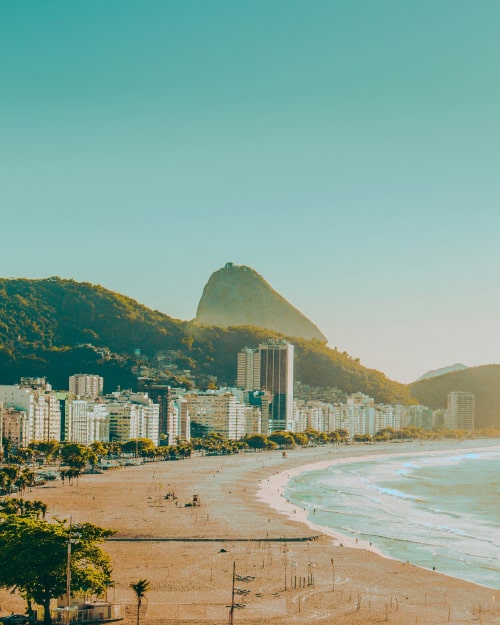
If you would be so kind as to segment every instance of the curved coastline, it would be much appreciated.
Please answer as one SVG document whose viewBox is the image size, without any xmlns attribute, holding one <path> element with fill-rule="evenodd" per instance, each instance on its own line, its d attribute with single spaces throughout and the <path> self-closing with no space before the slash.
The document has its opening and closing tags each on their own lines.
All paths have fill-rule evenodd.
<svg viewBox="0 0 500 625">
<path fill-rule="evenodd" d="M 305 473 L 322 472 L 333 466 L 378 460 L 385 453 L 392 458 L 405 457 L 419 457 L 452 456 L 457 454 L 482 452 L 494 449 L 500 450 L 500 441 L 496 439 L 484 439 L 490 443 L 479 446 L 477 440 L 463 441 L 458 446 L 456 441 L 440 441 L 437 450 L 433 441 L 426 449 L 422 448 L 403 451 L 393 449 L 388 445 L 371 453 L 360 453 L 360 447 L 354 448 L 357 452 L 327 460 L 323 460 L 302 465 L 278 473 L 265 480 L 261 480 L 257 494 L 258 499 L 266 503 L 276 511 L 290 519 L 303 523 L 312 529 L 332 539 L 334 544 L 351 548 L 367 550 L 387 559 L 401 562 L 405 561 L 383 550 L 373 542 L 350 536 L 334 528 L 314 522 L 311 517 L 311 510 L 293 503 L 286 498 L 286 490 L 290 481 L 294 478 Z M 467 578 L 449 574 L 441 571 L 440 573 L 451 578 L 471 582 Z M 411 563 L 415 566 L 424 570 L 432 569 L 418 564 Z M 494 591 L 499 589 L 487 585 Z"/>
<path fill-rule="evenodd" d="M 286 506 L 284 486 L 290 477 L 306 470 L 315 470 L 336 462 L 351 462 L 367 456 L 377 457 L 423 451 L 420 444 L 353 446 L 336 451 L 329 446 L 291 450 L 284 459 L 280 453 L 267 452 L 225 456 L 198 456 L 178 462 L 158 462 L 82 476 L 77 485 L 56 481 L 26 494 L 26 498 L 43 499 L 49 506 L 48 518 L 66 518 L 116 529 L 116 539 L 105 544 L 113 565 L 112 601 L 126 611 L 124 625 L 135 625 L 134 599 L 129 586 L 134 579 L 148 579 L 151 583 L 147 607 L 148 625 L 215 625 L 227 621 L 227 607 L 230 602 L 233 564 L 238 573 L 251 579 L 246 607 L 238 613 L 238 620 L 247 625 L 359 625 L 388 621 L 396 625 L 432 625 L 449 622 L 455 625 L 467 625 L 480 614 L 486 624 L 500 623 L 498 594 L 483 586 L 384 557 L 360 542 L 343 540 L 336 531 L 329 535 L 300 509 Z M 1 613 L 23 610 L 23 598 L 0 588 Z M 431 445 L 438 454 L 445 448 L 463 451 L 473 445 Z M 201 507 L 191 506 L 194 493 L 200 495 Z"/>
</svg>

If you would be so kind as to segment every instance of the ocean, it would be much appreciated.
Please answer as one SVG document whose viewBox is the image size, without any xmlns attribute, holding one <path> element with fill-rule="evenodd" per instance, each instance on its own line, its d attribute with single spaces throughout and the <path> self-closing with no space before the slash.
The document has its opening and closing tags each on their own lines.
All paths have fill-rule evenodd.
<svg viewBox="0 0 500 625">
<path fill-rule="evenodd" d="M 451 443 L 433 443 L 424 447 L 411 444 L 393 445 L 391 449 L 397 453 L 344 460 L 323 470 L 301 473 L 289 480 L 283 494 L 292 503 L 309 510 L 309 520 L 315 524 L 335 530 L 344 536 L 371 543 L 387 556 L 500 590 L 500 441 L 475 440 L 457 444 L 454 450 L 449 449 Z"/>
</svg>

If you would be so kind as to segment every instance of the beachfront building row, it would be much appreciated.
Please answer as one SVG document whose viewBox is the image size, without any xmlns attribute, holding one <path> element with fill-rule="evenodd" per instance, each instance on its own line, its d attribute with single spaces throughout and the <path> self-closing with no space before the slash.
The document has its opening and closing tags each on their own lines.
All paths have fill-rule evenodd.
<svg viewBox="0 0 500 625">
<path fill-rule="evenodd" d="M 424 405 L 378 404 L 370 397 L 361 393 L 356 393 L 347 397 L 345 402 L 332 404 L 315 401 L 308 402 L 299 400 L 295 402 L 294 421 L 292 431 L 300 432 L 310 427 L 321 432 L 329 432 L 344 429 L 351 437 L 357 435 L 373 435 L 386 428 L 401 429 L 409 425 L 428 430 L 437 428 L 456 429 L 468 431 L 474 431 L 474 394 L 457 391 L 448 394 L 448 406 L 446 410 L 434 410 Z"/>
<path fill-rule="evenodd" d="M 88 445 L 97 441 L 122 443 L 135 438 L 150 438 L 155 445 L 173 445 L 180 439 L 190 441 L 192 431 L 197 437 L 213 431 L 231 440 L 239 440 L 246 435 L 257 434 L 268 435 L 278 429 L 278 424 L 286 425 L 280 429 L 296 432 L 312 429 L 326 433 L 342 429 L 351 437 L 358 435 L 374 435 L 385 428 L 399 429 L 411 425 L 426 429 L 439 428 L 474 430 L 474 395 L 456 391 L 449 394 L 447 410 L 434 411 L 421 405 L 376 404 L 374 399 L 361 393 L 352 394 L 342 403 L 296 400 L 292 403 L 292 413 L 285 421 L 272 417 L 279 413 L 280 401 L 288 401 L 290 397 L 280 398 L 271 383 L 270 389 L 248 390 L 233 388 L 205 391 L 189 391 L 153 384 L 147 392 L 116 391 L 110 394 L 84 399 L 67 391 L 54 392 L 44 379 L 23 378 L 20 385 L 0 385 L 0 436 L 10 441 L 15 447 L 25 447 L 33 441 L 56 440 Z"/>
<path fill-rule="evenodd" d="M 356 393 L 347 397 L 345 402 L 332 404 L 314 401 L 293 400 L 293 345 L 281 340 L 269 340 L 266 344 L 262 344 L 256 349 L 245 347 L 237 355 L 237 387 L 247 392 L 244 403 L 257 403 L 261 409 L 261 433 L 271 433 L 277 430 L 301 432 L 308 428 L 324 432 L 344 430 L 351 436 L 360 435 L 372 436 L 385 428 L 400 429 L 410 425 L 425 429 L 441 427 L 474 431 L 474 394 L 460 391 L 449 393 L 447 411 L 435 411 L 422 405 L 376 404 L 374 399 L 361 393 Z M 256 402 L 250 401 L 257 391 L 261 391 Z"/>
<path fill-rule="evenodd" d="M 0 435 L 17 447 L 26 447 L 30 442 L 54 440 L 64 442 L 72 442 L 87 445 L 97 441 L 105 442 L 114 441 L 123 443 L 133 438 L 150 438 L 157 446 L 160 440 L 159 423 L 159 407 L 145 394 L 118 391 L 106 396 L 101 396 L 95 399 L 80 399 L 67 391 L 56 392 L 41 378 L 37 384 L 26 384 L 26 380 L 22 380 L 20 385 L 0 385 Z"/>
<path fill-rule="evenodd" d="M 424 406 L 405 406 L 397 404 L 375 404 L 374 399 L 360 393 L 356 393 L 346 398 L 346 402 L 333 404 L 316 401 L 295 401 L 295 417 L 293 431 L 300 432 L 310 428 L 323 432 L 342 430 L 346 431 L 349 436 L 362 435 L 374 436 L 378 431 L 388 428 L 400 429 L 408 425 L 416 425 L 423 428 L 423 419 L 417 419 L 416 415 L 426 415 L 426 423 L 432 422 L 432 418 L 427 418 L 432 414 L 432 410 Z"/>
</svg>

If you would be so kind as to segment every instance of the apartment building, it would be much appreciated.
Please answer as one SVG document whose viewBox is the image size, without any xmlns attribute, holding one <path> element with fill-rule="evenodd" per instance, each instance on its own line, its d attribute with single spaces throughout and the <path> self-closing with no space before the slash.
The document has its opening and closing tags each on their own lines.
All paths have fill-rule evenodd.
<svg viewBox="0 0 500 625">
<path fill-rule="evenodd" d="M 445 414 L 445 427 L 449 429 L 457 429 L 470 431 L 474 431 L 475 411 L 475 397 L 473 393 L 461 391 L 454 391 L 448 394 L 447 408 Z"/>
<path fill-rule="evenodd" d="M 28 442 L 55 440 L 59 441 L 61 436 L 61 414 L 59 401 L 49 384 L 44 383 L 39 385 L 35 388 L 27 383 L 26 377 L 22 382 L 27 386 L 15 385 L 0 385 L 0 401 L 8 408 L 13 408 L 21 412 L 25 412 L 27 416 L 27 421 L 23 427 L 30 427 L 30 432 L 24 432 L 23 437 L 28 438 Z"/>
<path fill-rule="evenodd" d="M 246 424 L 247 418 L 245 410 L 245 405 L 238 401 L 236 397 L 233 393 L 226 391 L 208 391 L 210 392 L 186 393 L 185 398 L 190 417 L 191 424 L 196 423 L 207 432 L 211 432 L 219 434 L 230 440 L 238 440 L 244 436 L 246 432 Z"/>
<path fill-rule="evenodd" d="M 110 441 L 123 443 L 135 438 L 149 438 L 155 445 L 159 445 L 159 405 L 153 402 L 146 393 L 115 392 L 104 398 L 104 405 L 109 414 L 109 437 Z"/>
<path fill-rule="evenodd" d="M 103 394 L 104 383 L 102 377 L 94 374 L 75 374 L 69 377 L 69 392 L 77 397 L 81 399 L 90 399 L 94 400 Z"/>
</svg>

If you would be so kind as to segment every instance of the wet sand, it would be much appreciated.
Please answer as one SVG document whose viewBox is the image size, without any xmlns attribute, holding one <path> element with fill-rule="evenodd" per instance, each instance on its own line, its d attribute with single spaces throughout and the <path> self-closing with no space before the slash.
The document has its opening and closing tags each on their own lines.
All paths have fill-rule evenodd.
<svg viewBox="0 0 500 625">
<path fill-rule="evenodd" d="M 500 592 L 382 557 L 375 549 L 350 547 L 344 538 L 330 536 L 304 523 L 304 515 L 289 509 L 280 495 L 288 472 L 312 463 L 336 460 L 340 456 L 330 447 L 293 450 L 284 459 L 280 452 L 264 452 L 225 457 L 195 457 L 183 461 L 153 463 L 82 476 L 77 484 L 55 482 L 34 490 L 25 497 L 42 500 L 49 505 L 49 517 L 71 518 L 73 523 L 88 521 L 117 531 L 114 537 L 103 546 L 112 558 L 114 585 L 107 597 L 123 607 L 126 624 L 135 622 L 134 597 L 128 584 L 144 577 L 152 583 L 140 622 L 157 625 L 185 623 L 211 625 L 229 623 L 233 562 L 238 576 L 236 602 L 245 606 L 235 609 L 234 623 L 258 624 L 313 623 L 341 625 L 370 625 L 387 622 L 396 625 L 480 624 L 489 625 L 500 623 Z M 22 598 L 0 590 L 1 614 L 24 610 Z M 342 448 L 341 455 L 367 455 L 366 446 Z M 369 453 L 387 454 L 387 448 L 373 446 Z M 201 505 L 190 506 L 196 494 Z M 399 445 L 394 451 L 404 451 Z"/>
</svg>

